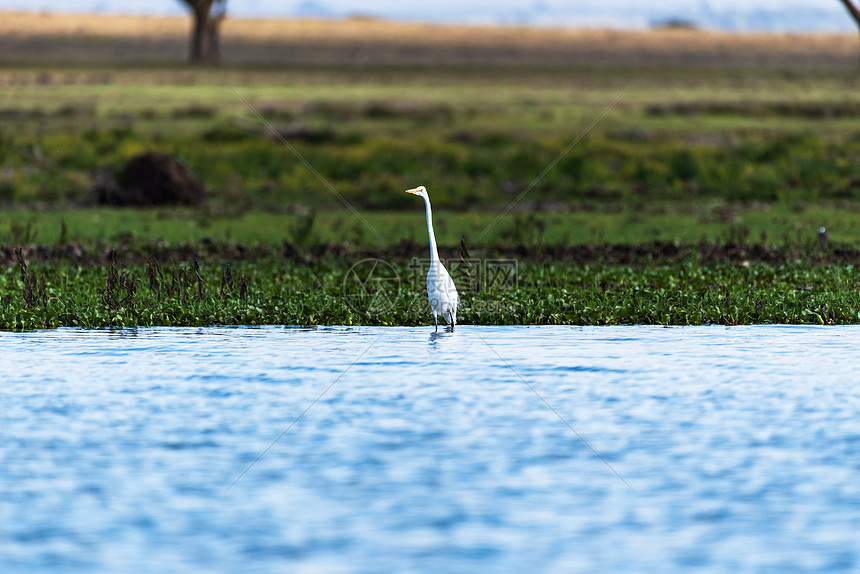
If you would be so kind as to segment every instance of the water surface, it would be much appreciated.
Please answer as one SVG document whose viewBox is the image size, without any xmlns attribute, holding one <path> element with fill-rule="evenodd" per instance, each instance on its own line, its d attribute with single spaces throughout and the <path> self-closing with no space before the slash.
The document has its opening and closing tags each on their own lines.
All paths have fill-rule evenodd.
<svg viewBox="0 0 860 574">
<path fill-rule="evenodd" d="M 0 333 L 0 571 L 105 572 L 437 572 L 750 571 L 775 572 L 860 570 L 860 327 L 464 327 L 434 336 L 429 328 L 288 329 L 166 328 L 105 332 L 64 329 L 20 334 Z"/>
</svg>

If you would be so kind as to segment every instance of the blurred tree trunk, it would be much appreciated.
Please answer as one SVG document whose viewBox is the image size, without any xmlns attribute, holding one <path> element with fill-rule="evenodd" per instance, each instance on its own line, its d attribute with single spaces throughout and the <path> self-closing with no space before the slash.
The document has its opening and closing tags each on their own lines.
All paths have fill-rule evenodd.
<svg viewBox="0 0 860 574">
<path fill-rule="evenodd" d="M 213 62 L 217 62 L 221 60 L 220 45 L 220 26 L 226 15 L 226 0 L 215 0 L 212 11 L 210 13 L 206 29 L 206 54 L 207 61 Z"/>
<path fill-rule="evenodd" d="M 194 64 L 211 63 L 217 62 L 220 58 L 219 28 L 226 15 L 226 0 L 180 0 L 189 7 L 192 14 L 193 20 L 189 53 L 189 61 Z"/>
<path fill-rule="evenodd" d="M 860 29 L 860 8 L 854 5 L 852 0 L 841 0 L 855 21 Z"/>
</svg>

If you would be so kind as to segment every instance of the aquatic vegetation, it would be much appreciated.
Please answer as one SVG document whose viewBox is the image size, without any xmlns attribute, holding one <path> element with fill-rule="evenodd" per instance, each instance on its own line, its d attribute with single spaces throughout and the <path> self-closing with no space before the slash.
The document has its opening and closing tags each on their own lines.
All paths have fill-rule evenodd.
<svg viewBox="0 0 860 574">
<path fill-rule="evenodd" d="M 349 270 L 363 254 L 333 254 L 294 259 L 271 253 L 265 257 L 232 261 L 196 259 L 174 262 L 124 263 L 114 256 L 107 265 L 80 265 L 62 258 L 41 263 L 21 261 L 0 271 L 0 329 L 29 329 L 68 326 L 91 328 L 170 326 L 287 324 L 296 325 L 424 325 L 428 316 L 422 272 L 416 271 L 414 258 L 386 261 L 400 280 L 381 285 L 376 304 L 364 306 L 348 297 Z M 577 263 L 569 254 L 538 260 L 529 257 L 512 267 L 516 275 L 501 283 L 481 274 L 469 275 L 453 261 L 452 272 L 461 294 L 459 315 L 463 324 L 658 324 L 671 325 L 787 323 L 834 324 L 860 323 L 860 272 L 845 258 L 827 256 L 818 251 L 792 252 L 801 259 L 785 259 L 786 253 L 749 260 L 732 257 L 703 259 L 703 246 L 679 249 L 675 257 L 659 258 L 659 252 L 638 252 L 639 261 L 602 262 L 603 256 Z"/>
</svg>

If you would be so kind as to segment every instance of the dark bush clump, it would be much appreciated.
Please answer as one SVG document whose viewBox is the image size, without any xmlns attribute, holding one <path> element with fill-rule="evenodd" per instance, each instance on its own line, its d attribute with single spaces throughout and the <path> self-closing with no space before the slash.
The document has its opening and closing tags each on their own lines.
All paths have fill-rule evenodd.
<svg viewBox="0 0 860 574">
<path fill-rule="evenodd" d="M 121 206 L 186 205 L 198 205 L 205 199 L 206 190 L 202 183 L 191 173 L 187 166 L 166 154 L 154 152 L 146 152 L 130 159 L 116 177 L 109 170 L 101 169 L 96 172 L 93 187 L 99 204 Z"/>
</svg>

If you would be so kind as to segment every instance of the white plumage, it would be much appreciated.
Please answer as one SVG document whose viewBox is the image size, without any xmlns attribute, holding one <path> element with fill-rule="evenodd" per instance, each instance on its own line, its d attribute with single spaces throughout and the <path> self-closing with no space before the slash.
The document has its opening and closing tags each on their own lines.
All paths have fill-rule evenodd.
<svg viewBox="0 0 860 574">
<path fill-rule="evenodd" d="M 457 310 L 459 299 L 457 291 L 452 279 L 439 258 L 432 222 L 432 212 L 429 197 L 424 186 L 411 189 L 406 192 L 422 197 L 425 203 L 427 224 L 430 246 L 430 266 L 427 277 L 427 292 L 437 331 L 439 315 L 450 325 L 452 330 L 456 324 Z"/>
</svg>

